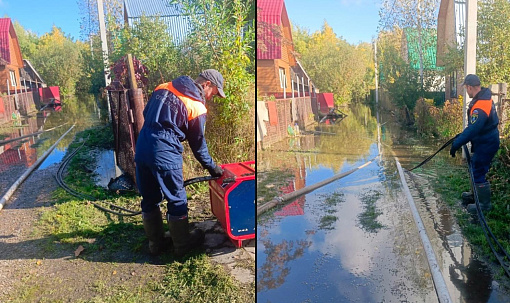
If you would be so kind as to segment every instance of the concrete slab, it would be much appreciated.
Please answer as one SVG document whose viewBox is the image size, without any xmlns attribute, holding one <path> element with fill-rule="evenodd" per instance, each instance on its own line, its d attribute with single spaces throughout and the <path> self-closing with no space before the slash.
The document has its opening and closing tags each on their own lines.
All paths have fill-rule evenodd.
<svg viewBox="0 0 510 303">
<path fill-rule="evenodd" d="M 242 250 L 238 250 L 233 247 L 220 247 L 222 248 L 215 249 L 211 251 L 210 258 L 215 262 L 222 264 L 226 264 L 234 262 L 239 259 L 242 254 Z"/>
<path fill-rule="evenodd" d="M 226 265 L 229 267 L 231 273 L 239 282 L 244 283 L 250 283 L 254 281 L 254 276 L 251 270 L 240 266 L 236 266 L 235 264 L 230 264 Z"/>
<path fill-rule="evenodd" d="M 228 241 L 227 237 L 223 234 L 215 233 L 206 233 L 204 242 L 204 246 L 207 248 L 218 248 L 219 246 L 223 246 L 224 241 Z"/>
</svg>

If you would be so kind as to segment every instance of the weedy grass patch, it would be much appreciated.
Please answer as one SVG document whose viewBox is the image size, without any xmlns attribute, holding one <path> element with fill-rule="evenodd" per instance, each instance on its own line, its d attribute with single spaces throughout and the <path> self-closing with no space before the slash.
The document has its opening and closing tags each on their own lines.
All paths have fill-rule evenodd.
<svg viewBox="0 0 510 303">
<path fill-rule="evenodd" d="M 369 190 L 369 191 L 361 195 L 361 200 L 363 207 L 363 211 L 358 216 L 358 221 L 362 228 L 367 232 L 374 233 L 378 231 L 384 227 L 381 223 L 377 221 L 378 216 L 383 213 L 377 208 L 376 203 L 378 199 L 382 196 L 381 192 L 373 190 Z"/>
<path fill-rule="evenodd" d="M 162 293 L 165 297 L 177 302 L 188 302 L 192 303 L 207 302 L 247 302 L 250 300 L 249 296 L 244 297 L 240 297 L 239 287 L 233 282 L 232 277 L 225 273 L 224 269 L 219 265 L 214 265 L 210 263 L 205 255 L 201 254 L 192 257 L 181 263 L 176 261 L 168 265 L 164 280 L 156 286 L 155 290 Z"/>
<path fill-rule="evenodd" d="M 326 230 L 333 230 L 334 228 L 333 224 L 338 220 L 338 217 L 337 217 L 333 215 L 326 215 L 320 218 L 319 229 Z"/>
</svg>

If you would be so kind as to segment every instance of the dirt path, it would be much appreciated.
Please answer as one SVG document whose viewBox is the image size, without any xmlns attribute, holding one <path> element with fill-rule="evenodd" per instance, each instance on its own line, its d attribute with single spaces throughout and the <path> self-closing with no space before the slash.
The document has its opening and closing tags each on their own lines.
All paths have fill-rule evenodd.
<svg viewBox="0 0 510 303">
<path fill-rule="evenodd" d="M 39 236 L 33 231 L 37 229 L 36 223 L 42 212 L 53 204 L 52 192 L 59 187 L 53 177 L 59 165 L 55 164 L 43 170 L 37 170 L 23 183 L 10 200 L 8 205 L 0 212 L 0 302 L 55 301 L 69 302 L 97 300 L 106 301 L 112 290 L 117 292 L 121 289 L 127 293 L 135 293 L 147 288 L 161 280 L 166 270 L 164 262 L 158 257 L 150 257 L 146 255 L 135 255 L 130 251 L 121 251 L 105 259 L 100 256 L 90 256 L 86 258 L 75 257 L 75 249 L 52 241 L 48 236 Z M 242 288 L 254 287 L 254 265 L 255 259 L 254 240 L 242 249 L 236 249 L 226 237 L 217 221 L 211 218 L 198 224 L 206 230 L 206 251 L 212 263 L 221 264 L 239 283 Z"/>
</svg>

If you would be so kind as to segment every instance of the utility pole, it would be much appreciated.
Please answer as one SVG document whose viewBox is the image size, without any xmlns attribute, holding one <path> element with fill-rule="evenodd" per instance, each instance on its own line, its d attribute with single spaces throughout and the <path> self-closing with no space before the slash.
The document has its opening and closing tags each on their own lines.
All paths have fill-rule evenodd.
<svg viewBox="0 0 510 303">
<path fill-rule="evenodd" d="M 103 0 L 97 0 L 100 31 L 100 36 L 102 44 L 104 70 L 105 84 L 107 88 L 110 84 L 110 80 L 109 75 L 110 74 L 108 66 L 109 66 L 108 59 L 108 50 L 106 36 L 105 22 L 104 19 Z M 110 122 L 112 121 L 109 99 L 107 94 L 108 117 Z"/>
<path fill-rule="evenodd" d="M 102 49 L 104 69 L 105 84 L 107 88 L 110 84 L 110 80 L 109 76 L 110 72 L 109 70 L 108 55 L 108 51 L 105 26 L 103 4 L 103 0 L 97 0 L 100 31 L 100 36 L 102 44 Z M 115 179 L 121 175 L 121 171 L 117 163 L 116 153 L 114 150 L 113 156 L 114 160 L 115 172 Z M 108 93 L 107 92 L 106 98 L 108 113 L 109 122 L 112 122 L 112 117 L 111 110 Z"/>
<path fill-rule="evenodd" d="M 378 72 L 377 53 L 377 37 L 374 41 L 374 55 L 375 73 L 375 95 L 376 109 L 378 106 L 379 97 L 378 88 Z"/>
<path fill-rule="evenodd" d="M 465 37 L 464 72 L 464 77 L 469 74 L 476 74 L 476 55 L 477 33 L 477 0 L 466 0 L 466 8 L 465 31 Z M 467 118 L 467 110 L 471 99 L 468 95 L 466 89 L 464 92 L 463 121 L 463 127 L 466 128 L 468 123 Z M 463 157 L 465 157 L 464 150 L 463 151 Z"/>
</svg>

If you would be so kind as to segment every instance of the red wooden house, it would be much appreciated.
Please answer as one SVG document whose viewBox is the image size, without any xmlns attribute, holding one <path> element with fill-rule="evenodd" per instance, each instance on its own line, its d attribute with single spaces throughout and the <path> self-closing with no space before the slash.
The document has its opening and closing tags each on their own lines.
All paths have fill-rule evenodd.
<svg viewBox="0 0 510 303">
<path fill-rule="evenodd" d="M 20 71 L 24 66 L 21 51 L 19 45 L 17 36 L 10 18 L 0 18 L 0 93 L 14 93 L 21 90 Z"/>
<path fill-rule="evenodd" d="M 295 91 L 295 97 L 309 96 L 312 86 L 310 79 L 294 55 L 294 51 L 290 21 L 286 9 L 285 4 L 283 0 L 259 0 L 257 3 L 257 25 L 259 28 L 257 46 L 257 87 L 260 96 L 268 95 L 266 96 L 274 95 L 277 99 L 288 98 L 292 97 L 292 91 Z"/>
</svg>

